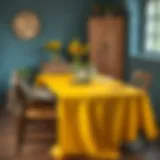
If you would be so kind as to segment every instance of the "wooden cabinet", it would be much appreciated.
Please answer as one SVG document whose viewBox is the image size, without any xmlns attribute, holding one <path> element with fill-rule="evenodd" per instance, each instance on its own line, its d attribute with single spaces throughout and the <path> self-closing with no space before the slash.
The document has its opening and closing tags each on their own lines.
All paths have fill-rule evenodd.
<svg viewBox="0 0 160 160">
<path fill-rule="evenodd" d="M 103 17 L 94 17 L 89 19 L 88 24 L 88 36 L 90 47 L 91 45 L 90 59 L 92 62 L 96 67 L 98 71 L 104 74 L 108 74 L 113 76 L 116 78 L 122 79 L 124 75 L 123 76 L 124 72 L 125 48 L 125 36 L 126 38 L 125 31 L 126 33 L 125 24 L 125 17 L 123 16 L 107 16 Z"/>
</svg>

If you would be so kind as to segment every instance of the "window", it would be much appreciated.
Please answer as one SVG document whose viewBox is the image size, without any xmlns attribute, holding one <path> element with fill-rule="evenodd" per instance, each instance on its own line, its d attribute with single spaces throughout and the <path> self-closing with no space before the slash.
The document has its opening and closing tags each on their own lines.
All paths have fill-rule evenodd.
<svg viewBox="0 0 160 160">
<path fill-rule="evenodd" d="M 145 51 L 149 53 L 159 53 L 160 55 L 160 0 L 147 0 L 145 11 L 146 22 L 145 27 L 145 43 L 144 48 L 145 46 Z"/>
</svg>

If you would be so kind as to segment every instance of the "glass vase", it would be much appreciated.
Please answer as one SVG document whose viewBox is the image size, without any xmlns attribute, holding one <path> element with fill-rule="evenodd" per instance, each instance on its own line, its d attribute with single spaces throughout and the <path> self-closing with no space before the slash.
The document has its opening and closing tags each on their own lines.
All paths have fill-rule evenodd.
<svg viewBox="0 0 160 160">
<path fill-rule="evenodd" d="M 90 83 L 91 79 L 90 69 L 88 65 L 85 65 L 81 62 L 80 57 L 76 57 L 76 58 L 73 64 L 74 81 L 76 84 L 83 84 Z"/>
</svg>

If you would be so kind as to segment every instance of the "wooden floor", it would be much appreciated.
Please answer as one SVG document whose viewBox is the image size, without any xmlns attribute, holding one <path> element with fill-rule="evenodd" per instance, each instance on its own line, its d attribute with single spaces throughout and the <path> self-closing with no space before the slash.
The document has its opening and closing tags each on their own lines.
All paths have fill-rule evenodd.
<svg viewBox="0 0 160 160">
<path fill-rule="evenodd" d="M 32 132 L 33 130 L 38 129 L 30 126 L 29 126 L 27 130 L 28 130 L 27 135 L 26 133 L 24 144 L 22 148 L 22 152 L 17 154 L 18 155 L 15 154 L 16 130 L 16 121 L 8 114 L 4 112 L 1 112 L 0 115 L 0 160 L 42 160 L 51 160 L 51 158 L 49 154 L 49 148 L 50 148 L 52 143 L 51 138 L 47 140 L 39 142 L 40 141 L 36 141 L 36 138 L 37 134 L 34 134 L 35 132 L 36 131 Z M 43 136 L 43 133 L 40 135 L 38 136 Z M 34 141 L 30 141 L 33 139 L 35 139 Z"/>
<path fill-rule="evenodd" d="M 26 138 L 26 142 L 25 142 L 23 147 L 22 152 L 17 155 L 14 154 L 15 148 L 15 138 L 16 134 L 15 125 L 15 121 L 5 112 L 0 112 L 0 160 L 50 160 L 52 159 L 49 154 L 49 149 L 52 143 L 52 141 L 45 141 L 40 143 L 38 142 L 30 142 L 29 139 Z M 120 160 L 160 160 L 160 150 L 158 146 L 159 145 L 151 145 L 145 149 L 141 152 L 137 152 L 133 154 L 127 154 L 125 153 L 123 158 Z M 32 132 L 33 128 L 30 128 L 30 132 L 28 138 L 31 134 L 33 137 Z M 81 158 L 82 160 L 84 159 L 82 158 Z"/>
</svg>

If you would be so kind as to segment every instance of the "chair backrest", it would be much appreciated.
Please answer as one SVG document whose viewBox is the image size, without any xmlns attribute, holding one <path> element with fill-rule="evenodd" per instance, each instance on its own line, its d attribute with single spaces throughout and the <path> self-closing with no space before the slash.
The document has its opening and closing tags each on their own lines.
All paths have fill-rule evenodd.
<svg viewBox="0 0 160 160">
<path fill-rule="evenodd" d="M 25 95 L 26 99 L 31 102 L 32 100 L 32 102 L 35 101 L 52 101 L 50 102 L 54 101 L 55 98 L 53 94 L 48 90 L 46 89 L 48 88 L 34 86 L 30 86 L 28 83 L 23 80 L 20 81 L 20 86 L 24 95 Z"/>
<path fill-rule="evenodd" d="M 13 86 L 12 87 L 8 92 L 6 105 L 7 109 L 6 107 L 7 111 L 8 111 L 14 115 L 18 116 L 21 115 L 21 114 L 23 110 L 24 104 L 23 106 L 24 98 L 24 97 L 21 91 L 20 87 L 21 86 L 17 84 Z"/>
<path fill-rule="evenodd" d="M 20 97 L 18 91 L 20 87 L 21 92 L 25 97 L 25 98 L 28 102 L 35 101 L 39 101 L 52 102 L 56 99 L 54 95 L 51 93 L 45 88 L 39 87 L 35 87 L 29 84 L 24 78 L 20 76 L 18 72 L 14 72 L 11 78 L 10 87 L 8 91 L 6 106 L 8 111 L 16 110 L 17 106 L 19 106 Z"/>
<path fill-rule="evenodd" d="M 152 79 L 152 75 L 150 73 L 141 71 L 136 71 L 132 73 L 131 79 L 131 83 L 135 86 L 141 88 L 145 90 L 148 90 L 151 84 Z"/>
</svg>

